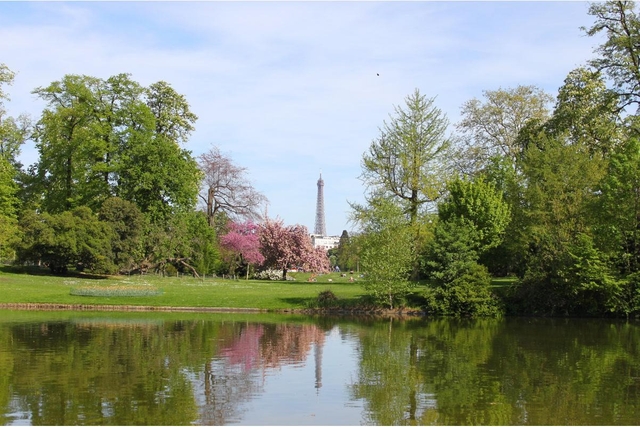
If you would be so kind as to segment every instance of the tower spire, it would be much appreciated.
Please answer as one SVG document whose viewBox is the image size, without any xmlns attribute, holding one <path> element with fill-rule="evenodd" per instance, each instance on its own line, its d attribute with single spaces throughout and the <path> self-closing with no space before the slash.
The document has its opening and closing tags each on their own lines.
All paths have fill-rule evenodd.
<svg viewBox="0 0 640 427">
<path fill-rule="evenodd" d="M 324 207 L 323 192 L 324 182 L 322 178 L 321 171 L 320 176 L 317 185 L 317 196 L 316 215 L 314 233 L 315 234 L 323 236 L 326 236 L 326 229 L 324 211 Z"/>
</svg>

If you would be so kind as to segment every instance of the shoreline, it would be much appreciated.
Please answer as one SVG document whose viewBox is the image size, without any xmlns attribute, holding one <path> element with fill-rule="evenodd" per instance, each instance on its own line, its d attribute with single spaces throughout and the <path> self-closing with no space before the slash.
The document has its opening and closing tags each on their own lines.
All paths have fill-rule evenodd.
<svg viewBox="0 0 640 427">
<path fill-rule="evenodd" d="M 148 311 L 175 312 L 220 312 L 224 313 L 231 312 L 246 312 L 265 313 L 269 310 L 254 308 L 238 308 L 216 307 L 184 307 L 162 306 L 121 305 L 79 304 L 40 303 L 39 303 L 0 303 L 0 309 L 13 310 L 29 310 L 54 311 L 58 310 L 79 311 L 127 311 L 144 312 Z"/>
<path fill-rule="evenodd" d="M 320 315 L 368 315 L 388 317 L 424 317 L 425 313 L 414 310 L 387 310 L 383 309 L 367 310 L 323 309 L 270 309 L 248 308 L 214 307 L 185 307 L 163 306 L 128 305 L 72 304 L 48 303 L 0 303 L 0 310 L 48 311 L 94 311 L 117 312 L 190 312 L 213 313 L 268 313 L 291 314 Z"/>
</svg>

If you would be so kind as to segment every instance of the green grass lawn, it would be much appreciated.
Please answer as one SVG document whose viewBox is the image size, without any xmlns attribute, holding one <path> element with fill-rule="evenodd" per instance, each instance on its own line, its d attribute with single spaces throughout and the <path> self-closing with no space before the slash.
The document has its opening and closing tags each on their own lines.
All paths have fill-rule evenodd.
<svg viewBox="0 0 640 427">
<path fill-rule="evenodd" d="M 323 291 L 329 289 L 343 302 L 356 301 L 365 294 L 355 273 L 356 282 L 349 282 L 349 274 L 343 278 L 337 273 L 318 276 L 315 282 L 308 282 L 309 274 L 299 273 L 289 273 L 296 281 L 280 281 L 234 280 L 215 278 L 197 279 L 189 276 L 179 277 L 162 277 L 154 275 L 99 278 L 80 275 L 71 275 L 64 277 L 45 275 L 46 270 L 38 271 L 32 269 L 28 275 L 4 266 L 0 271 L 0 304 L 15 303 L 25 304 L 34 303 L 105 305 L 129 305 L 183 307 L 248 308 L 272 310 L 299 309 L 306 308 Z M 138 289 L 144 286 L 160 290 L 160 295 L 150 296 L 84 296 L 70 295 L 73 288 L 97 287 L 127 288 L 127 286 Z"/>
</svg>

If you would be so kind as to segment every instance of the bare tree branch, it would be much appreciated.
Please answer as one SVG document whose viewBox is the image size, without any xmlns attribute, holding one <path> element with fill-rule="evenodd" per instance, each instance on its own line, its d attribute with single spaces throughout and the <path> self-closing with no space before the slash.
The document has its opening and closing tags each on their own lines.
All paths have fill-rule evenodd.
<svg viewBox="0 0 640 427">
<path fill-rule="evenodd" d="M 209 224 L 213 225 L 215 216 L 220 213 L 224 213 L 231 219 L 260 220 L 262 217 L 261 213 L 263 205 L 268 203 L 266 196 L 256 190 L 248 180 L 246 176 L 246 168 L 237 166 L 232 162 L 231 158 L 221 153 L 218 147 L 214 146 L 209 151 L 199 156 L 199 162 L 204 178 L 200 197 L 206 205 L 206 212 Z"/>
</svg>

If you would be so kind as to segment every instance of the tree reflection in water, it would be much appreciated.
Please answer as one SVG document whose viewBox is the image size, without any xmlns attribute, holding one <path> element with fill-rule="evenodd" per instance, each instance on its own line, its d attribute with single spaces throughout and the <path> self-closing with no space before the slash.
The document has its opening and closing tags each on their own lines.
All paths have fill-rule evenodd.
<svg viewBox="0 0 640 427">
<path fill-rule="evenodd" d="M 600 320 L 521 319 L 461 320 L 446 319 L 366 320 L 295 317 L 184 315 L 141 314 L 29 313 L 2 311 L 0 315 L 0 420 L 1 424 L 66 425 L 107 425 L 262 424 L 473 425 L 548 425 L 636 424 L 640 416 L 640 329 L 637 323 Z"/>
<path fill-rule="evenodd" d="M 103 425 L 180 425 L 196 423 L 220 425 L 238 421 L 242 414 L 241 405 L 262 392 L 265 373 L 285 365 L 305 362 L 313 347 L 320 350 L 326 333 L 314 324 L 227 322 L 122 320 L 101 318 L 93 319 L 82 318 L 71 321 L 55 321 L 0 324 L 0 341 L 4 346 L 0 354 L 0 373 L 3 386 L 0 397 L 0 423 L 11 424 L 21 417 L 36 425 L 98 424 Z"/>
<path fill-rule="evenodd" d="M 640 417 L 640 330 L 639 325 L 599 319 L 538 319 L 462 320 L 440 319 L 400 322 L 372 322 L 369 327 L 360 329 L 359 371 L 357 379 L 351 386 L 352 398 L 365 401 L 364 424 L 400 425 L 590 425 L 594 424 L 617 425 L 635 424 Z"/>
<path fill-rule="evenodd" d="M 310 352 L 312 345 L 316 349 L 314 353 L 316 357 L 316 385 L 321 384 L 321 359 L 321 350 L 325 337 L 325 331 L 312 324 L 301 325 L 279 324 L 260 324 L 246 323 L 235 325 L 240 329 L 231 335 L 221 339 L 221 346 L 218 357 L 205 364 L 204 377 L 204 405 L 202 405 L 201 419 L 203 424 L 212 425 L 221 425 L 231 422 L 239 422 L 241 418 L 239 407 L 262 391 L 266 371 L 280 368 L 281 366 L 304 362 Z"/>
</svg>

